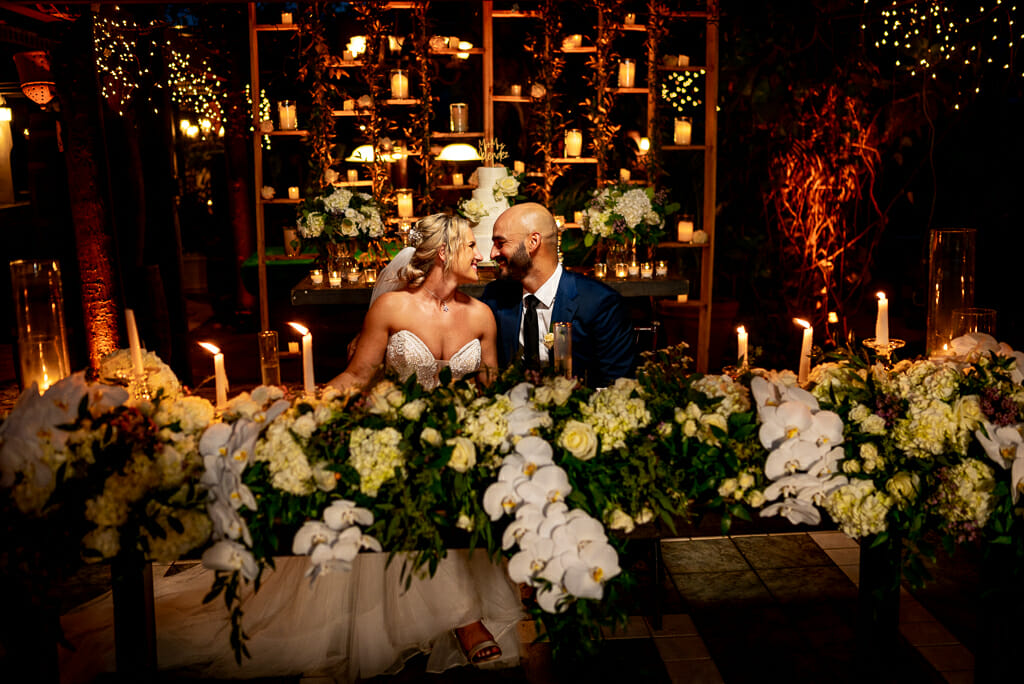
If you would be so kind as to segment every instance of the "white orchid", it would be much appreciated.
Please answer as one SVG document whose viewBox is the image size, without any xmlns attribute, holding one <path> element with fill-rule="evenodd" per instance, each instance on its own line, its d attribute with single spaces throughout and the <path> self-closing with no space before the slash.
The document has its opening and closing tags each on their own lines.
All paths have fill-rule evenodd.
<svg viewBox="0 0 1024 684">
<path fill-rule="evenodd" d="M 558 546 L 572 548 L 581 553 L 585 549 L 594 544 L 607 544 L 607 537 L 603 524 L 599 521 L 581 511 L 582 515 L 575 517 L 552 531 L 552 538 Z"/>
<path fill-rule="evenodd" d="M 621 571 L 615 549 L 607 543 L 595 543 L 585 547 L 580 551 L 578 556 L 579 562 L 573 564 L 566 568 L 564 579 L 565 588 L 573 596 L 598 600 L 602 600 L 604 583 L 618 575 Z"/>
<path fill-rule="evenodd" d="M 207 513 L 213 525 L 213 535 L 215 539 L 227 539 L 236 540 L 241 539 L 247 547 L 252 546 L 252 539 L 251 534 L 245 521 L 235 508 L 224 501 L 213 501 L 207 505 Z"/>
<path fill-rule="evenodd" d="M 530 406 L 521 406 L 510 411 L 506 416 L 508 427 L 508 435 L 513 436 L 530 435 L 533 431 L 543 427 L 548 427 L 552 426 L 552 420 L 547 411 L 534 409 Z"/>
<path fill-rule="evenodd" d="M 985 419 L 982 423 L 982 429 L 975 431 L 975 435 L 988 456 L 994 462 L 1005 469 L 1010 467 L 1012 463 L 1024 456 L 1024 435 L 1020 432 L 1021 425 L 1010 425 L 997 427 Z"/>
<path fill-rule="evenodd" d="M 484 493 L 483 500 L 483 508 L 492 521 L 497 521 L 506 514 L 513 513 L 523 500 L 522 496 L 516 492 L 517 481 L 504 481 L 500 480 L 491 484 Z M 523 477 L 521 481 L 527 481 Z"/>
<path fill-rule="evenodd" d="M 204 552 L 202 556 L 202 565 L 208 569 L 217 571 L 240 572 L 243 578 L 250 581 L 254 580 L 259 573 L 259 566 L 253 554 L 241 544 L 235 541 L 222 540 L 217 542 Z"/>
<path fill-rule="evenodd" d="M 356 506 L 354 502 L 347 500 L 335 500 L 324 512 L 323 517 L 327 526 L 334 530 L 344 530 L 355 525 L 369 526 L 374 522 L 374 516 L 370 510 Z"/>
<path fill-rule="evenodd" d="M 529 543 L 537 536 L 539 527 L 545 519 L 542 509 L 534 504 L 523 504 L 516 512 L 515 520 L 507 526 L 502 538 L 502 549 L 507 550 L 518 544 L 522 546 Z"/>
<path fill-rule="evenodd" d="M 823 456 L 822 450 L 814 444 L 810 442 L 795 440 L 785 442 L 779 447 L 770 452 L 765 463 L 765 475 L 772 481 L 799 471 L 805 471 Z"/>
<path fill-rule="evenodd" d="M 802 433 L 809 431 L 815 422 L 809 405 L 796 401 L 786 401 L 776 407 L 768 406 L 758 412 L 762 423 L 759 429 L 759 437 L 762 444 L 766 449 L 773 449 L 789 441 L 800 438 Z"/>
<path fill-rule="evenodd" d="M 542 586 L 542 582 L 538 581 L 537 577 L 547 566 L 555 556 L 556 545 L 551 539 L 539 537 L 523 547 L 509 559 L 508 568 L 508 573 L 513 582 L 530 584 L 532 586 Z"/>
<path fill-rule="evenodd" d="M 538 469 L 530 479 L 519 483 L 515 488 L 515 492 L 526 502 L 542 505 L 549 502 L 561 501 L 573 491 L 566 472 L 557 465 L 547 465 Z"/>
<path fill-rule="evenodd" d="M 819 510 L 811 503 L 795 498 L 788 498 L 781 502 L 769 505 L 760 511 L 761 517 L 768 517 L 779 515 L 786 518 L 794 525 L 804 523 L 811 525 L 816 525 L 820 523 L 821 518 Z"/>
<path fill-rule="evenodd" d="M 322 521 L 306 521 L 301 528 L 297 531 L 293 540 L 292 551 L 294 555 L 308 555 L 320 545 L 330 546 L 338 537 L 338 532 Z"/>
</svg>

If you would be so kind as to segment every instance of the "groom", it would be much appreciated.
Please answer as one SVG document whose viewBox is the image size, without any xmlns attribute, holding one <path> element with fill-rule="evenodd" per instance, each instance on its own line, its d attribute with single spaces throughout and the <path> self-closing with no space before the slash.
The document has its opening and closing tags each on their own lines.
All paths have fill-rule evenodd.
<svg viewBox="0 0 1024 684">
<path fill-rule="evenodd" d="M 633 329 L 620 295 L 605 284 L 563 269 L 558 259 L 556 226 L 553 216 L 540 203 L 517 204 L 503 212 L 494 223 L 490 257 L 499 267 L 501 279 L 487 285 L 481 299 L 492 308 L 497 324 L 499 341 L 498 349 L 499 363 L 504 366 L 516 360 L 538 369 L 549 361 L 550 350 L 544 345 L 544 333 L 550 331 L 554 322 L 570 322 L 572 326 L 572 371 L 592 387 L 608 386 L 620 377 L 631 375 L 636 365 Z"/>
</svg>

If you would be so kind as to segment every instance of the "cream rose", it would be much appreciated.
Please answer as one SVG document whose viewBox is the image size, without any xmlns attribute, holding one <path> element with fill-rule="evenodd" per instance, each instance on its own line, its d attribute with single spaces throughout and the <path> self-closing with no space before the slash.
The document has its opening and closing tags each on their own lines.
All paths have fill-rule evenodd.
<svg viewBox="0 0 1024 684">
<path fill-rule="evenodd" d="M 472 441 L 464 437 L 455 437 L 447 440 L 446 444 L 454 446 L 448 465 L 457 472 L 464 473 L 476 464 L 476 450 Z"/>
<path fill-rule="evenodd" d="M 591 459 L 596 455 L 597 447 L 597 435 L 591 426 L 580 421 L 572 420 L 566 422 L 558 441 L 559 446 L 564 448 L 577 459 L 586 461 Z"/>
<path fill-rule="evenodd" d="M 420 436 L 421 441 L 435 447 L 442 445 L 442 436 L 440 432 L 434 428 L 428 427 L 423 429 Z"/>
<path fill-rule="evenodd" d="M 518 194 L 519 182 L 514 176 L 507 176 L 498 180 L 495 185 L 493 193 L 496 202 L 508 197 L 513 197 Z"/>
</svg>

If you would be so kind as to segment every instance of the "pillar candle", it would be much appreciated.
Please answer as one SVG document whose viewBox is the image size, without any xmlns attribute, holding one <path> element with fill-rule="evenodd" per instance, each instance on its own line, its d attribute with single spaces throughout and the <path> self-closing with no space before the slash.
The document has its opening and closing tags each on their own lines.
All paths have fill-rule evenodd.
<svg viewBox="0 0 1024 684">
<path fill-rule="evenodd" d="M 132 309 L 126 309 L 126 324 L 132 367 L 135 377 L 141 380 L 144 376 L 144 370 L 141 352 L 141 347 L 138 334 L 134 313 Z"/>
<path fill-rule="evenodd" d="M 583 211 L 574 211 L 574 223 L 578 225 L 583 225 Z"/>
<path fill-rule="evenodd" d="M 566 157 L 580 157 L 582 150 L 582 132 L 578 129 L 570 129 L 565 132 L 565 153 Z"/>
<path fill-rule="evenodd" d="M 221 408 L 227 403 L 227 394 L 228 386 L 225 369 L 224 359 L 224 355 L 216 345 L 206 342 L 198 343 L 213 355 L 214 361 L 215 391 L 217 408 Z"/>
<path fill-rule="evenodd" d="M 888 311 L 888 301 L 884 292 L 877 292 L 878 302 L 878 306 L 875 333 L 875 341 L 879 348 L 888 348 L 889 342 Z"/>
<path fill-rule="evenodd" d="M 635 24 L 636 17 L 635 13 L 625 13 L 624 23 L 627 25 L 631 25 Z"/>
<path fill-rule="evenodd" d="M 629 182 L 631 178 L 631 174 L 630 170 L 625 168 L 620 168 L 620 182 Z"/>
<path fill-rule="evenodd" d="M 634 88 L 635 76 L 636 65 L 634 60 L 630 59 L 623 59 L 619 65 L 618 84 L 620 88 Z"/>
<path fill-rule="evenodd" d="M 281 12 L 281 23 L 287 25 L 292 24 L 293 16 L 291 12 Z"/>
<path fill-rule="evenodd" d="M 288 195 L 289 199 L 294 200 L 299 200 L 299 187 L 295 186 L 290 186 L 288 189 Z"/>
<path fill-rule="evenodd" d="M 282 101 L 278 103 L 279 125 L 279 130 L 294 130 L 298 128 L 297 124 L 296 105 L 291 101 Z"/>
<path fill-rule="evenodd" d="M 806 384 L 809 376 L 811 357 L 811 352 L 813 337 L 813 329 L 809 322 L 801 319 L 794 319 L 794 322 L 804 327 L 799 363 L 798 378 L 798 383 L 802 385 Z"/>
<path fill-rule="evenodd" d="M 449 108 L 450 110 L 450 126 L 451 132 L 468 132 L 468 105 L 465 103 L 452 103 Z"/>
<path fill-rule="evenodd" d="M 681 54 L 677 58 L 677 65 L 682 67 L 683 66 L 689 66 L 690 62 L 690 56 Z"/>
<path fill-rule="evenodd" d="M 346 173 L 348 182 L 357 182 L 359 178 L 358 169 L 347 169 Z"/>
<path fill-rule="evenodd" d="M 674 119 L 674 128 L 673 141 L 675 145 L 690 145 L 692 141 L 692 121 L 687 117 Z"/>
<path fill-rule="evenodd" d="M 452 174 L 452 185 L 463 185 L 464 179 L 462 173 L 457 172 Z"/>
<path fill-rule="evenodd" d="M 525 173 L 525 163 L 521 161 L 513 161 L 513 170 L 516 175 Z"/>
<path fill-rule="evenodd" d="M 396 192 L 398 216 L 401 218 L 411 218 L 413 215 L 413 201 L 412 192 L 409 190 L 398 190 Z"/>
<path fill-rule="evenodd" d="M 738 353 L 737 357 L 739 366 L 745 368 L 748 364 L 748 334 L 742 325 L 737 328 L 738 340 Z"/>
<path fill-rule="evenodd" d="M 509 90 L 510 95 L 516 97 L 520 97 L 522 93 L 522 89 L 521 85 L 517 84 L 512 84 L 514 85 L 510 85 Z"/>
<path fill-rule="evenodd" d="M 677 228 L 677 238 L 679 242 L 687 243 L 692 241 L 694 230 L 694 222 L 692 217 L 684 216 L 679 220 Z"/>
<path fill-rule="evenodd" d="M 305 393 L 311 394 L 315 392 L 315 386 L 313 366 L 312 335 L 305 326 L 291 321 L 289 325 L 303 336 L 301 340 L 302 346 L 303 380 Z"/>
<path fill-rule="evenodd" d="M 408 97 L 409 93 L 408 78 L 406 74 L 400 70 L 392 70 L 391 75 L 391 92 L 392 98 L 399 99 L 404 99 Z"/>
</svg>

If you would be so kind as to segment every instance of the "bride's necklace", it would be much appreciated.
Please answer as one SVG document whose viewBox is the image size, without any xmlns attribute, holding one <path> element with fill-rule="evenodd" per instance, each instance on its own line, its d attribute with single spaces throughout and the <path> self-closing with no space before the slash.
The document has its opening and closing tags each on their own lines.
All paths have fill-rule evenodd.
<svg viewBox="0 0 1024 684">
<path fill-rule="evenodd" d="M 430 289 L 424 286 L 423 289 L 427 292 L 439 302 L 441 307 L 441 310 L 446 313 L 450 311 L 447 303 L 451 298 L 442 298 L 440 297 Z"/>
</svg>

